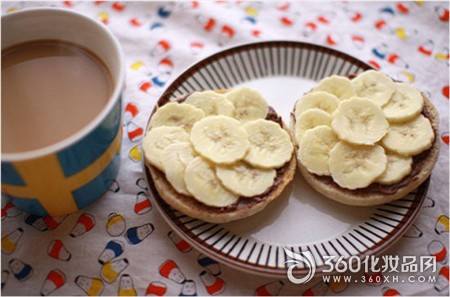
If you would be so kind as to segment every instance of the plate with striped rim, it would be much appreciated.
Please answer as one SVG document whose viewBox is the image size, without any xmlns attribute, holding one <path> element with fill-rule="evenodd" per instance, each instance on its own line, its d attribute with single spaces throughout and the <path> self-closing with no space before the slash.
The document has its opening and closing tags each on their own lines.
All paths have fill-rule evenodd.
<svg viewBox="0 0 450 297">
<path fill-rule="evenodd" d="M 384 251 L 403 235 L 416 217 L 426 195 L 429 179 L 416 190 L 400 200 L 374 207 L 354 207 L 340 204 L 320 195 L 308 185 L 298 171 L 293 181 L 276 200 L 263 211 L 249 218 L 224 224 L 212 224 L 192 218 L 170 207 L 159 195 L 147 168 L 143 165 L 147 182 L 156 206 L 165 220 L 179 235 L 202 253 L 228 266 L 247 272 L 270 277 L 285 277 L 290 264 L 285 261 L 290 260 L 283 247 L 295 253 L 310 251 L 316 267 L 316 275 L 324 274 L 325 262 L 324 256 L 337 256 L 348 262 L 355 257 L 362 258 L 369 255 L 377 255 Z M 347 54 L 328 48 L 313 44 L 289 41 L 269 41 L 238 46 L 215 54 L 195 64 L 179 76 L 167 89 L 160 98 L 160 102 L 166 102 L 187 93 L 204 90 L 219 89 L 229 89 L 247 85 L 259 91 L 287 124 L 295 102 L 321 79 L 334 74 L 347 76 L 371 69 L 369 65 Z M 305 276 L 310 272 L 303 262 L 292 270 L 294 276 Z"/>
</svg>

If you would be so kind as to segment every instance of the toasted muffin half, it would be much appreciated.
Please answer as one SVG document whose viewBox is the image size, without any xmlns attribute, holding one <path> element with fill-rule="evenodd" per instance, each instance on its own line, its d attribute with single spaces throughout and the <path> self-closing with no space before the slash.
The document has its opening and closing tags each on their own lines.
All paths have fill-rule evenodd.
<svg viewBox="0 0 450 297">
<path fill-rule="evenodd" d="M 322 176 L 312 173 L 299 161 L 297 162 L 299 170 L 307 182 L 317 191 L 323 195 L 331 199 L 344 204 L 356 206 L 370 206 L 382 204 L 398 199 L 402 198 L 422 184 L 430 175 L 439 155 L 439 147 L 440 147 L 438 134 L 439 116 L 436 109 L 423 93 L 421 94 L 424 100 L 423 111 L 420 113 L 430 121 L 434 134 L 434 139 L 431 147 L 419 154 L 413 157 L 412 171 L 399 182 L 389 185 L 385 185 L 375 182 L 364 188 L 349 190 L 338 185 L 331 176 Z M 295 106 L 291 116 L 291 128 L 293 132 L 296 123 L 295 112 Z M 299 144 L 294 140 L 296 151 L 297 153 L 299 149 Z"/>
<path fill-rule="evenodd" d="M 175 190 L 162 171 L 148 162 L 145 164 L 149 171 L 159 196 L 168 204 L 175 209 L 191 217 L 213 223 L 224 223 L 241 219 L 251 216 L 263 210 L 271 202 L 278 198 L 285 188 L 292 180 L 296 171 L 296 158 L 294 152 L 289 161 L 285 163 L 282 167 L 276 169 L 276 176 L 273 185 L 261 195 L 250 197 L 240 197 L 236 203 L 223 207 L 212 207 L 205 204 L 190 196 L 181 194 Z M 289 129 L 271 106 L 269 109 L 266 119 L 277 123 L 286 131 L 292 140 L 292 135 Z M 153 111 L 150 120 L 157 110 L 169 102 L 159 102 Z M 185 95 L 173 100 L 180 103 L 185 101 L 189 95 Z M 228 90 L 215 90 L 219 93 L 224 93 Z"/>
</svg>

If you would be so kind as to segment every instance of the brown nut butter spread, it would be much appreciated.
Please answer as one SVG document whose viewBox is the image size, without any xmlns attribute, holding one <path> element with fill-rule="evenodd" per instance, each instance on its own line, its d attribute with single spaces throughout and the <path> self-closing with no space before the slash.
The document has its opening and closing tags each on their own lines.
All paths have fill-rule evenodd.
<svg viewBox="0 0 450 297">
<path fill-rule="evenodd" d="M 249 197 L 243 197 L 241 196 L 237 202 L 227 206 L 223 207 L 212 207 L 204 204 L 198 201 L 192 197 L 180 194 L 184 199 L 192 199 L 197 206 L 209 212 L 223 213 L 227 212 L 231 212 L 235 210 L 239 210 L 252 207 L 260 202 L 265 200 L 270 193 L 279 185 L 282 180 L 284 174 L 288 163 L 286 163 L 283 167 L 276 169 L 276 176 L 274 182 L 271 187 L 267 189 L 264 193 L 257 196 Z M 282 127 L 282 118 L 279 116 L 277 114 L 273 108 L 269 106 L 269 110 L 267 115 L 265 119 L 276 122 Z M 175 102 L 182 103 L 188 98 L 190 94 L 186 94 L 179 97 L 174 101 L 170 101 L 166 98 L 162 98 L 158 106 L 161 107 L 166 104 L 170 102 Z M 156 112 L 156 108 L 153 112 Z M 165 174 L 161 172 L 162 175 Z"/>
</svg>

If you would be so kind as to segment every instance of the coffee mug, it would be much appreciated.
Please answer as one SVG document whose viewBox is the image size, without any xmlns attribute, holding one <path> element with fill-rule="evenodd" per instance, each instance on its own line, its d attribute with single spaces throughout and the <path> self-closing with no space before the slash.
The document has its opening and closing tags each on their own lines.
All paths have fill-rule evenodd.
<svg viewBox="0 0 450 297">
<path fill-rule="evenodd" d="M 120 149 L 122 138 L 121 114 L 122 110 L 121 95 L 123 90 L 125 78 L 124 55 L 118 40 L 104 25 L 82 14 L 68 10 L 55 8 L 36 8 L 6 14 L 2 17 L 1 36 L 2 50 L 21 43 L 42 40 L 58 40 L 75 44 L 88 50 L 100 58 L 109 70 L 113 83 L 112 93 L 103 109 L 85 126 L 74 134 L 51 145 L 30 151 L 2 153 L 2 194 L 10 198 L 13 204 L 26 212 L 42 216 L 59 216 L 74 212 L 89 205 L 101 197 L 109 188 L 118 174 L 120 162 Z M 38 101 L 46 98 L 37 98 Z"/>
</svg>

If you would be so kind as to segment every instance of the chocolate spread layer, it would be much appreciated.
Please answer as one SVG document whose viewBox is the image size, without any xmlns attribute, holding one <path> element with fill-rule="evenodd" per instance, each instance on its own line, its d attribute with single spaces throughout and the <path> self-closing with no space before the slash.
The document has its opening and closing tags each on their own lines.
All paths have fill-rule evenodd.
<svg viewBox="0 0 450 297">
<path fill-rule="evenodd" d="M 229 205 L 225 207 L 212 207 L 204 204 L 198 201 L 193 197 L 185 195 L 179 194 L 181 199 L 189 199 L 198 207 L 206 211 L 211 212 L 221 213 L 230 212 L 247 208 L 250 208 L 259 203 L 265 200 L 271 192 L 275 190 L 281 182 L 288 166 L 289 162 L 282 167 L 277 169 L 276 170 L 276 176 L 273 183 L 271 187 L 267 189 L 264 193 L 257 196 L 249 197 L 245 197 L 241 196 L 237 202 L 233 204 Z M 270 105 L 266 119 L 278 123 L 283 129 L 282 123 L 282 119 L 275 111 Z M 182 103 L 192 94 L 186 94 L 179 97 L 174 101 L 170 101 L 166 99 L 160 101 L 159 106 L 160 107 L 170 102 L 175 102 Z M 164 173 L 158 170 L 163 176 Z M 156 112 L 156 109 L 152 112 Z"/>
</svg>

